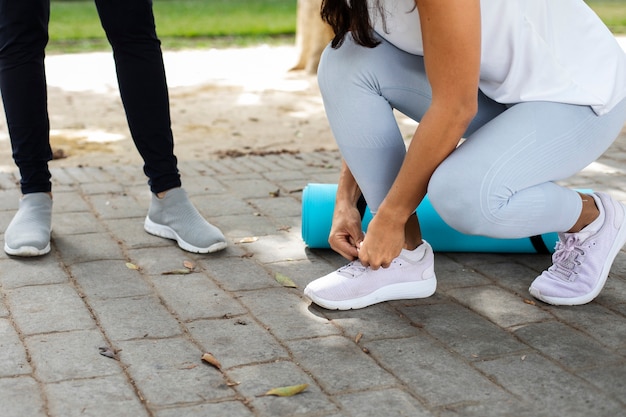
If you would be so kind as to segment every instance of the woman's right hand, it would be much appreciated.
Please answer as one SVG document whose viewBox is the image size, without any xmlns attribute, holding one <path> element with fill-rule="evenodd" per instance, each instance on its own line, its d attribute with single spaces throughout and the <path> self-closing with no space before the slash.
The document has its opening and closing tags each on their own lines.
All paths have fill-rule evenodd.
<svg viewBox="0 0 626 417">
<path fill-rule="evenodd" d="M 333 217 L 332 225 L 329 237 L 329 243 L 331 248 L 344 257 L 351 261 L 358 258 L 358 251 L 357 249 L 364 238 L 360 213 L 356 206 L 347 205 L 344 207 L 336 207 Z"/>
</svg>

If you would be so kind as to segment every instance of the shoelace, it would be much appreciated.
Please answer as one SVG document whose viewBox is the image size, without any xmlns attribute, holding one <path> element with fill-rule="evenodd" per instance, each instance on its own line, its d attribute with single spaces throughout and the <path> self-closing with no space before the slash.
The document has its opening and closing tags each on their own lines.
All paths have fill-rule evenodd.
<svg viewBox="0 0 626 417">
<path fill-rule="evenodd" d="M 361 264 L 360 260 L 355 260 L 342 267 L 337 270 L 337 272 L 349 278 L 354 278 L 364 273 L 367 268 Z"/>
<path fill-rule="evenodd" d="M 337 270 L 337 272 L 349 278 L 355 278 L 363 274 L 368 268 L 362 265 L 359 260 L 355 260 L 342 267 Z M 399 258 L 395 258 L 391 264 L 396 265 L 402 266 L 402 262 Z"/>
<path fill-rule="evenodd" d="M 553 273 L 558 277 L 566 281 L 575 281 L 577 272 L 575 270 L 577 266 L 581 265 L 581 261 L 578 260 L 579 256 L 583 257 L 585 254 L 577 235 L 573 234 L 566 237 L 564 241 L 558 241 L 556 246 L 554 255 L 552 256 L 553 264 L 548 270 Z"/>
</svg>

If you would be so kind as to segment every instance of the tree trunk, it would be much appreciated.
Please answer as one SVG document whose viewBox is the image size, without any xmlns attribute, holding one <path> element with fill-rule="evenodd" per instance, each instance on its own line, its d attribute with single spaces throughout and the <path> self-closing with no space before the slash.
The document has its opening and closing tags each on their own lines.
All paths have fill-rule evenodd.
<svg viewBox="0 0 626 417">
<path fill-rule="evenodd" d="M 331 27 L 320 18 L 321 0 L 297 0 L 297 9 L 296 44 L 298 52 L 298 59 L 292 70 L 304 70 L 311 74 L 316 74 L 321 54 L 334 35 Z"/>
</svg>

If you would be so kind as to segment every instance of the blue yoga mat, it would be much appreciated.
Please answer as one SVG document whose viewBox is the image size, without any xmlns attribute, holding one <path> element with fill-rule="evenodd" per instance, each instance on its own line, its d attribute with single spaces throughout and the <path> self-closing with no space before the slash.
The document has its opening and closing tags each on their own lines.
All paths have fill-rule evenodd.
<svg viewBox="0 0 626 417">
<path fill-rule="evenodd" d="M 552 253 L 558 238 L 557 233 L 549 233 L 539 236 L 515 239 L 501 239 L 462 234 L 446 224 L 437 213 L 426 196 L 417 210 L 423 237 L 432 246 L 434 251 L 445 252 L 477 252 L 500 253 Z M 329 248 L 328 239 L 331 227 L 337 188 L 337 184 L 328 184 L 310 183 L 304 189 L 302 199 L 302 236 L 305 243 L 311 248 Z M 362 225 L 365 232 L 372 217 L 370 211 L 366 208 L 363 217 Z M 582 193 L 590 190 L 581 190 Z"/>
</svg>

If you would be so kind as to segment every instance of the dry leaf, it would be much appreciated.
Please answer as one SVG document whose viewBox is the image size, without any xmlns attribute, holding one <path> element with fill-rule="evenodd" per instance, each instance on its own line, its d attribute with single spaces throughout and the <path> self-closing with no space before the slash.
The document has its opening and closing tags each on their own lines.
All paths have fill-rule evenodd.
<svg viewBox="0 0 626 417">
<path fill-rule="evenodd" d="M 107 346 L 102 346 L 104 347 L 99 347 L 99 353 L 103 356 L 114 359 L 118 360 L 119 359 L 117 353 L 109 347 Z"/>
<path fill-rule="evenodd" d="M 221 365 L 219 361 L 210 353 L 207 352 L 202 355 L 202 360 L 208 363 L 218 369 L 221 369 Z"/>
<path fill-rule="evenodd" d="M 193 272 L 191 269 L 186 268 L 184 269 L 179 269 L 163 272 L 162 271 L 161 275 L 184 275 L 189 274 Z"/>
<path fill-rule="evenodd" d="M 363 335 L 360 331 L 356 336 L 355 338 L 355 342 L 357 345 L 360 341 Z"/>
<path fill-rule="evenodd" d="M 537 304 L 534 301 L 526 299 L 524 299 L 524 303 L 531 305 L 533 305 L 533 306 Z"/>
<path fill-rule="evenodd" d="M 126 266 L 127 268 L 133 270 L 139 270 L 139 267 L 136 265 L 132 263 L 128 262 L 127 261 Z"/>
<path fill-rule="evenodd" d="M 269 193 L 270 196 L 276 198 L 274 197 L 279 197 L 280 195 L 280 189 L 276 189 L 278 190 L 270 192 Z"/>
<path fill-rule="evenodd" d="M 192 261 L 186 260 L 182 262 L 184 267 L 193 271 L 195 269 L 195 265 Z"/>
<path fill-rule="evenodd" d="M 280 273 L 276 273 L 275 278 L 276 281 L 285 287 L 296 288 L 297 288 L 297 285 L 288 277 Z"/>
<path fill-rule="evenodd" d="M 254 236 L 252 237 L 245 237 L 239 240 L 238 243 L 252 243 L 257 241 L 258 239 L 258 237 Z"/>
<path fill-rule="evenodd" d="M 272 396 L 289 397 L 298 394 L 302 392 L 308 388 L 308 384 L 301 384 L 299 385 L 289 386 L 274 388 L 268 391 L 260 396 Z"/>
</svg>

